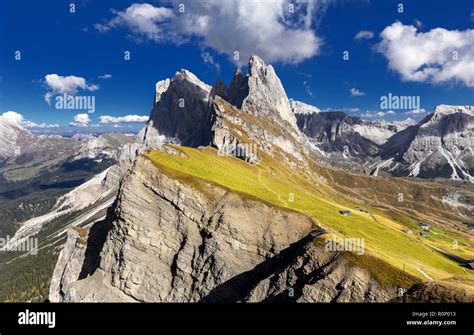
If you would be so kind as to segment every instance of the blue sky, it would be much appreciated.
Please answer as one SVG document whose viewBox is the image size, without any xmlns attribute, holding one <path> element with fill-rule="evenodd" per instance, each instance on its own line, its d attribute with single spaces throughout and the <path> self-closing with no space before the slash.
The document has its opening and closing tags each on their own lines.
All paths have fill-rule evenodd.
<svg viewBox="0 0 474 335">
<path fill-rule="evenodd" d="M 289 0 L 267 0 L 263 6 L 246 1 L 241 4 L 217 0 L 189 1 L 79 1 L 39 0 L 23 1 L 5 0 L 0 2 L 0 114 L 11 111 L 21 114 L 24 122 L 59 124 L 62 128 L 75 129 L 111 129 L 116 123 L 123 131 L 140 129 L 142 123 L 121 122 L 100 124 L 100 116 L 147 116 L 151 109 L 155 83 L 174 74 L 179 68 L 186 68 L 211 85 L 219 78 L 229 83 L 235 67 L 231 50 L 238 48 L 243 58 L 254 51 L 274 66 L 282 81 L 289 97 L 326 109 L 345 110 L 350 114 L 374 119 L 399 120 L 411 117 L 417 121 L 439 104 L 474 105 L 474 1 L 389 1 L 385 0 L 371 1 L 316 0 L 296 1 L 295 12 L 286 13 Z M 55 96 L 67 90 L 63 84 L 74 85 L 77 95 L 95 96 L 95 111 L 85 123 L 74 122 L 74 116 L 88 112 L 83 110 L 60 110 L 55 108 Z M 400 96 L 420 96 L 421 109 L 417 115 L 410 115 L 410 109 L 389 111 L 380 109 L 380 98 L 389 94 Z M 134 4 L 144 17 L 136 16 L 130 8 Z M 228 10 L 241 14 L 233 23 Z M 69 76 L 80 86 L 60 81 Z M 46 75 L 59 75 L 56 81 L 46 81 Z M 184 14 L 178 14 L 180 2 L 186 4 Z M 130 51 L 131 60 L 124 60 L 124 51 Z M 46 102 L 45 96 L 50 91 L 52 104 Z M 21 60 L 15 60 L 15 51 L 21 51 Z M 349 51 L 349 60 L 343 60 L 343 51 Z M 70 3 L 75 3 L 75 13 L 70 13 Z M 404 4 L 403 13 L 399 12 L 398 3 Z M 454 50 L 458 53 L 455 60 L 450 59 Z M 99 78 L 107 74 L 112 78 Z"/>
</svg>

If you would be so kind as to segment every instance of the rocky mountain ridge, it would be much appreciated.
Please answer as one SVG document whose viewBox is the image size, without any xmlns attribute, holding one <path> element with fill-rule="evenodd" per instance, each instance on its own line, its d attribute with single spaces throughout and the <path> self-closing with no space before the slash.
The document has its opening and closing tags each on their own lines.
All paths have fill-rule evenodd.
<svg viewBox="0 0 474 335">
<path fill-rule="evenodd" d="M 320 127 L 321 138 L 330 143 L 337 141 L 353 144 L 351 150 L 359 150 L 365 142 L 374 147 L 374 156 L 380 153 L 380 146 L 350 129 L 355 125 L 368 126 L 359 120 L 340 113 L 298 113 L 311 117 L 294 124 L 287 113 L 290 105 L 286 96 L 272 96 L 281 88 L 281 82 L 273 77 L 275 72 L 253 56 L 253 68 L 246 77 L 237 69 L 229 88 L 219 81 L 211 88 L 186 71 L 179 71 L 175 77 L 158 83 L 155 100 L 150 121 L 138 137 L 137 143 L 128 147 L 121 155 L 132 164 L 122 178 L 116 199 L 108 211 L 106 218 L 87 227 L 77 227 L 69 231 L 66 243 L 59 257 L 51 283 L 50 300 L 60 302 L 85 301 L 170 302 L 351 302 L 389 301 L 396 297 L 398 288 L 395 284 L 382 281 L 365 266 L 358 265 L 346 254 L 324 248 L 322 237 L 327 231 L 306 214 L 270 205 L 258 199 L 188 175 L 183 176 L 179 170 L 165 170 L 140 153 L 159 148 L 168 155 L 187 156 L 177 148 L 168 144 L 187 144 L 192 147 L 214 147 L 219 157 L 234 147 L 254 145 L 258 148 L 231 155 L 258 166 L 262 160 L 273 160 L 296 171 L 303 171 L 303 179 L 314 182 L 310 156 L 313 152 L 295 125 L 304 129 L 312 136 L 313 127 Z M 318 177 L 318 188 L 336 187 L 337 181 L 332 179 L 333 186 L 324 186 L 331 174 Z M 173 120 L 173 113 L 182 114 L 187 107 L 186 113 L 194 113 Z M 396 273 L 410 281 L 416 281 L 412 276 Z M 186 96 L 185 105 L 180 105 L 181 96 Z M 311 121 L 322 116 L 321 122 Z M 192 123 L 204 126 L 192 128 Z M 261 102 L 258 97 L 268 94 Z"/>
<path fill-rule="evenodd" d="M 474 106 L 458 106 L 440 105 L 429 115 L 417 124 L 412 120 L 391 123 L 380 121 L 367 121 L 338 112 L 301 113 L 296 106 L 294 111 L 300 129 L 306 136 L 312 145 L 333 158 L 333 162 L 337 163 L 342 159 L 356 158 L 362 163 L 371 165 L 370 171 L 376 177 L 380 169 L 396 176 L 404 176 L 426 178 L 441 178 L 457 181 L 474 182 L 474 158 L 473 149 L 474 145 L 473 134 L 474 125 L 473 116 Z"/>
<path fill-rule="evenodd" d="M 457 181 L 463 180 L 474 183 L 474 131 L 474 106 L 456 106 L 440 105 L 429 115 L 418 124 L 407 128 L 391 138 L 382 148 L 382 159 L 393 159 L 394 164 L 399 163 L 403 167 L 394 167 L 392 163 L 386 167 L 399 171 L 404 172 L 413 177 L 442 177 Z"/>
</svg>

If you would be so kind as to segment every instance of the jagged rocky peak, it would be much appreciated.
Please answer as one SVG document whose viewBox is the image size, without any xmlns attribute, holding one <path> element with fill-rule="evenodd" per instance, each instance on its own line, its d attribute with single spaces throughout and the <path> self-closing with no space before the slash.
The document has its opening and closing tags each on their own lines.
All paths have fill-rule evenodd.
<svg viewBox="0 0 474 335">
<path fill-rule="evenodd" d="M 211 93 L 212 87 L 199 80 L 194 74 L 187 70 L 182 69 L 176 73 L 172 79 L 168 79 L 161 81 L 156 84 L 156 93 L 155 102 L 151 114 L 150 119 L 145 129 L 141 132 L 139 141 L 147 147 L 156 148 L 160 146 L 164 141 L 189 146 L 209 145 L 210 141 L 211 116 L 209 108 L 209 98 Z"/>
<path fill-rule="evenodd" d="M 376 139 L 371 136 L 366 136 L 378 128 L 371 127 L 358 117 L 353 117 L 341 112 L 321 112 L 319 113 L 305 113 L 296 114 L 297 122 L 300 129 L 310 141 L 314 145 L 319 149 L 327 153 L 344 153 L 344 155 L 359 156 L 373 156 L 377 155 L 379 151 Z M 376 133 L 383 139 L 387 135 Z"/>
<path fill-rule="evenodd" d="M 421 123 L 421 128 L 431 127 L 435 124 L 446 123 L 448 122 L 445 120 L 450 120 L 449 122 L 451 126 L 457 126 L 457 131 L 463 131 L 462 127 L 466 127 L 465 123 L 470 121 L 474 116 L 474 106 L 464 106 L 442 105 L 438 105 L 435 109 L 433 113 L 427 116 Z M 454 129 L 451 128 L 446 130 L 449 131 Z"/>
<path fill-rule="evenodd" d="M 160 100 L 162 94 L 167 91 L 172 83 L 179 83 L 181 84 L 186 81 L 191 84 L 195 85 L 205 91 L 211 92 L 211 87 L 198 79 L 198 77 L 191 72 L 185 69 L 180 69 L 182 70 L 177 71 L 172 79 L 167 78 L 156 83 L 156 90 L 155 88 L 156 95 L 155 104 Z"/>
<path fill-rule="evenodd" d="M 264 116 L 286 128 L 291 131 L 298 133 L 298 129 L 294 115 L 288 98 L 281 82 L 271 65 L 266 65 L 262 59 L 255 55 L 249 59 L 248 74 L 244 75 L 240 67 L 237 67 L 232 80 L 228 89 L 224 90 L 228 97 L 220 96 L 234 106 L 245 112 L 258 116 Z M 221 91 L 224 91 L 222 87 Z M 218 84 L 223 85 L 223 83 Z"/>
<path fill-rule="evenodd" d="M 271 65 L 267 65 L 258 56 L 251 56 L 249 63 L 249 73 L 245 76 L 238 67 L 228 88 L 220 79 L 212 87 L 199 80 L 193 73 L 183 69 L 177 72 L 173 78 L 161 81 L 156 84 L 155 101 L 149 122 L 144 130 L 140 132 L 138 142 L 148 148 L 158 148 L 164 143 L 171 143 L 194 147 L 212 145 L 212 131 L 214 124 L 215 110 L 213 106 L 214 96 L 219 96 L 242 112 L 262 117 L 286 130 L 296 139 L 300 138 L 301 134 L 298 129 L 294 115 L 282 84 Z"/>
<path fill-rule="evenodd" d="M 186 81 L 190 83 L 195 85 L 204 91 L 210 92 L 212 88 L 212 87 L 203 82 L 195 75 L 191 72 L 185 69 L 181 69 L 180 71 L 177 71 L 175 75 L 171 81 L 174 82 L 180 82 Z"/>
<path fill-rule="evenodd" d="M 289 101 L 283 86 L 274 69 L 271 65 L 266 65 L 262 59 L 255 55 L 250 57 L 249 66 L 249 72 L 247 77 L 248 95 L 244 100 L 242 104 L 242 110 L 257 115 L 265 115 L 274 121 L 279 121 L 274 117 L 275 113 L 282 120 L 287 122 L 294 130 L 298 130 L 295 117 L 291 109 Z"/>
</svg>

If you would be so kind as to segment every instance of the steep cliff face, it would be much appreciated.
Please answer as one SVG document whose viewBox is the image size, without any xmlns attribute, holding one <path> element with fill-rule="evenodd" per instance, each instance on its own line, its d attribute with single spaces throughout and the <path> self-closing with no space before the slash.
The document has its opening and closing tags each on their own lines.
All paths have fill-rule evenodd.
<svg viewBox="0 0 474 335">
<path fill-rule="evenodd" d="M 209 136 L 212 123 L 211 115 L 208 107 L 208 103 L 211 87 L 203 83 L 193 74 L 185 69 L 177 72 L 171 80 L 166 80 L 157 84 L 155 103 L 150 118 L 148 128 L 153 128 L 158 131 L 159 135 L 166 137 L 171 142 L 187 146 L 209 145 L 210 140 Z"/>
<path fill-rule="evenodd" d="M 300 141 L 285 129 L 278 126 L 268 119 L 257 117 L 239 110 L 238 109 L 219 97 L 215 97 L 213 101 L 212 109 L 214 116 L 214 122 L 212 130 L 213 134 L 212 145 L 220 150 L 220 152 L 238 157 L 252 163 L 257 163 L 260 159 L 259 151 L 274 156 L 279 152 L 287 164 L 294 164 L 295 158 L 300 163 L 304 163 L 303 157 L 306 150 Z"/>
<path fill-rule="evenodd" d="M 248 89 L 249 95 L 243 100 L 241 109 L 246 112 L 267 117 L 289 131 L 293 131 L 298 135 L 298 129 L 295 117 L 291 109 L 290 104 L 282 84 L 271 65 L 266 65 L 260 57 L 254 55 L 250 58 L 249 65 L 249 71 L 244 91 Z"/>
<path fill-rule="evenodd" d="M 320 237 L 323 232 L 311 219 L 302 214 L 277 208 L 201 181 L 186 179 L 181 181 L 162 171 L 146 158 L 140 157 L 132 169 L 123 180 L 118 197 L 105 222 L 97 223 L 88 230 L 70 231 L 66 245 L 61 254 L 53 276 L 50 294 L 51 301 L 136 301 L 173 302 L 306 301 L 386 301 L 395 297 L 396 288 L 382 285 L 366 270 L 355 265 L 338 252 L 326 251 Z"/>
<path fill-rule="evenodd" d="M 246 147 L 238 153 L 244 160 L 255 163 L 259 160 L 258 155 L 254 152 L 248 153 L 249 149 L 245 145 L 251 143 L 261 150 L 273 155 L 276 147 L 302 162 L 305 150 L 302 145 L 303 140 L 302 135 L 297 126 L 295 117 L 282 84 L 271 65 L 267 65 L 257 56 L 252 56 L 249 61 L 249 70 L 246 76 L 237 68 L 228 89 L 222 82 L 218 81 L 211 92 L 210 106 L 213 117 L 213 137 L 212 144 L 221 150 L 227 151 L 231 148 Z"/>
</svg>

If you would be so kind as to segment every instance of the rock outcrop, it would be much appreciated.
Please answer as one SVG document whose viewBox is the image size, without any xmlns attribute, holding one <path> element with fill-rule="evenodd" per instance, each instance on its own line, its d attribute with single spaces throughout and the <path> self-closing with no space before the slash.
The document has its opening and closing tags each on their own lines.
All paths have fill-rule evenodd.
<svg viewBox="0 0 474 335">
<path fill-rule="evenodd" d="M 386 301 L 395 297 L 396 288 L 382 286 L 367 270 L 352 264 L 338 252 L 326 251 L 318 237 L 324 232 L 305 215 L 273 207 L 209 184 L 200 190 L 167 175 L 146 158 L 140 157 L 132 169 L 123 180 L 118 197 L 105 222 L 97 223 L 88 231 L 72 231 L 61 254 L 53 276 L 50 294 L 51 301 L 227 302 L 290 301 L 324 302 L 339 301 Z"/>
<path fill-rule="evenodd" d="M 292 110 L 292 112 L 296 115 L 307 115 L 316 113 L 320 113 L 321 111 L 318 107 L 314 106 L 298 101 L 297 101 L 290 99 L 290 106 Z"/>
<path fill-rule="evenodd" d="M 296 125 L 296 120 L 283 87 L 272 66 L 266 64 L 256 55 L 249 60 L 249 72 L 246 76 L 237 67 L 229 88 L 219 79 L 212 88 L 201 81 L 193 74 L 186 70 L 178 71 L 173 78 L 161 81 L 156 84 L 154 104 L 149 121 L 137 136 L 137 142 L 129 145 L 122 151 L 121 159 L 131 163 L 147 149 L 159 149 L 163 144 L 170 143 L 193 147 L 212 145 L 224 155 L 233 155 L 253 164 L 259 161 L 257 151 L 247 145 L 254 142 L 259 149 L 273 155 L 273 147 L 276 146 L 288 154 L 302 160 L 304 150 L 301 145 L 302 137 Z M 232 109 L 232 113 L 227 112 Z"/>
</svg>

